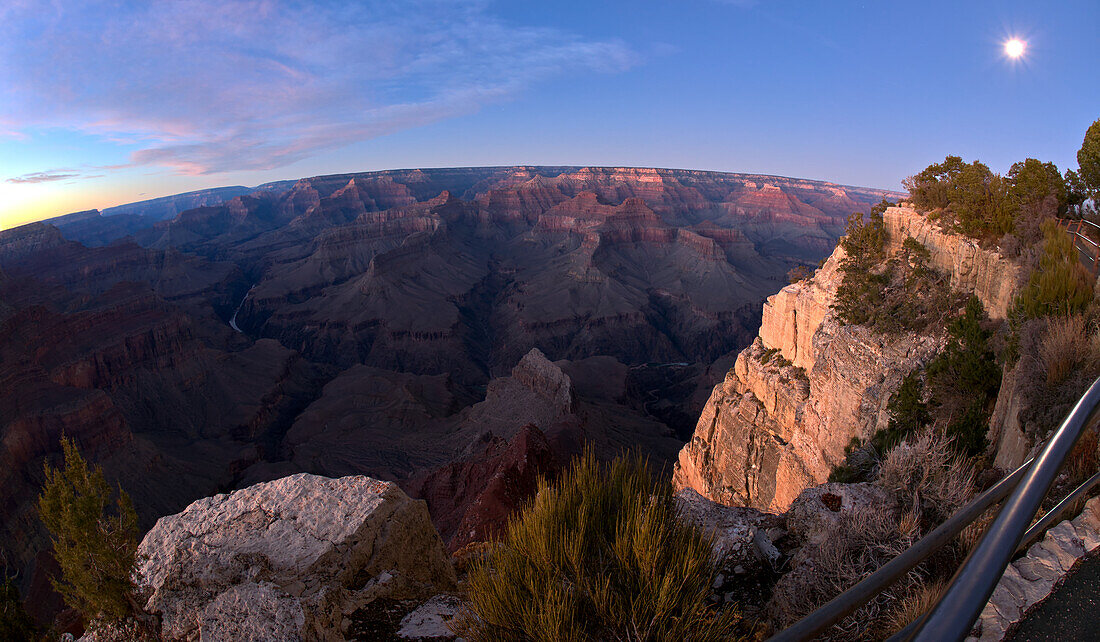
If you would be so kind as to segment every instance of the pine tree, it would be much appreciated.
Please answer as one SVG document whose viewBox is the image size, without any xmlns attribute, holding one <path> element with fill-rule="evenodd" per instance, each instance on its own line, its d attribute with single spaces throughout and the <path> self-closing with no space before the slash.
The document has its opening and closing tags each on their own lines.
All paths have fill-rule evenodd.
<svg viewBox="0 0 1100 642">
<path fill-rule="evenodd" d="M 64 455 L 64 468 L 57 469 L 45 464 L 46 481 L 38 501 L 39 514 L 50 534 L 56 560 L 60 566 L 62 577 L 52 583 L 69 606 L 79 611 L 88 619 L 100 618 L 111 622 L 139 614 L 132 575 L 134 569 L 138 542 L 137 518 L 129 497 L 120 487 L 116 500 L 111 501 L 111 490 L 99 466 L 90 467 L 81 455 L 72 439 L 62 437 L 61 443 Z"/>
</svg>

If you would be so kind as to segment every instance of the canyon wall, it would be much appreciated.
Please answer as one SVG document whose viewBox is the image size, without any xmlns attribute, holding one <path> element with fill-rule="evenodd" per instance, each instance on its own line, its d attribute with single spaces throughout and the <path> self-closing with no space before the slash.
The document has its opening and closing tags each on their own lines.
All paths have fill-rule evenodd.
<svg viewBox="0 0 1100 642">
<path fill-rule="evenodd" d="M 673 475 L 677 488 L 690 488 L 717 502 L 783 512 L 804 488 L 826 482 L 833 467 L 843 462 L 847 445 L 855 438 L 866 439 L 888 423 L 887 401 L 910 371 L 928 362 L 944 343 L 944 330 L 938 327 L 929 332 L 886 335 L 863 326 L 841 325 L 832 308 L 842 277 L 839 267 L 846 254 L 839 245 L 813 277 L 787 286 L 764 303 L 759 337 L 738 356 L 734 367 L 713 390 L 690 441 L 682 449 Z M 983 249 L 975 241 L 945 231 L 909 207 L 889 207 L 884 214 L 888 257 L 897 253 L 910 235 L 930 250 L 929 264 L 949 276 L 954 289 L 976 294 L 993 318 L 1005 318 L 1019 280 L 1019 269 L 995 251 Z"/>
</svg>

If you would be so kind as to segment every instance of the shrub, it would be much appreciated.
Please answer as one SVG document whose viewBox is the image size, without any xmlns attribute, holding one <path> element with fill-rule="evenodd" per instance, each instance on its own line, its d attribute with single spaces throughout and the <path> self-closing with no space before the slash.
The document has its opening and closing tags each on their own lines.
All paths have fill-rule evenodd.
<svg viewBox="0 0 1100 642">
<path fill-rule="evenodd" d="M 1014 226 L 1015 208 L 1010 189 L 1012 184 L 1000 176 L 991 172 L 987 166 L 977 161 L 967 165 L 958 156 L 947 156 L 943 163 L 931 165 L 917 174 L 902 181 L 910 192 L 912 204 L 923 210 L 940 210 L 946 220 L 965 234 L 978 237 L 994 234 L 998 237 L 1012 231 Z"/>
<path fill-rule="evenodd" d="M 955 513 L 969 501 L 974 493 L 974 472 L 971 466 L 958 455 L 950 439 L 928 430 L 923 430 L 889 452 L 880 463 L 876 484 L 891 493 L 903 510 L 919 515 L 922 531 L 928 531 Z"/>
<path fill-rule="evenodd" d="M 913 370 L 903 380 L 897 391 L 888 403 L 887 408 L 890 418 L 886 431 L 882 438 L 883 445 L 886 450 L 892 448 L 903 439 L 928 425 L 931 421 L 926 404 L 923 399 L 923 383 L 920 379 L 920 370 Z"/>
<path fill-rule="evenodd" d="M 50 533 L 55 558 L 61 568 L 62 580 L 52 580 L 54 588 L 61 594 L 68 605 L 82 613 L 86 620 L 99 619 L 115 621 L 141 613 L 134 596 L 135 589 L 132 579 L 138 543 L 137 518 L 128 495 L 120 489 L 116 500 L 111 503 L 111 491 L 99 466 L 89 467 L 71 439 L 62 437 L 61 443 L 64 455 L 64 469 L 57 469 L 45 464 L 46 481 L 38 500 L 39 515 Z"/>
<path fill-rule="evenodd" d="M 775 586 L 769 608 L 777 629 L 786 628 L 870 574 L 905 550 L 919 539 L 919 522 L 908 515 L 899 515 L 892 507 L 879 504 L 861 504 L 850 508 L 844 519 L 827 522 L 822 535 L 796 553 L 793 569 L 781 578 Z M 908 593 L 920 585 L 923 569 L 917 568 L 816 639 L 825 640 L 856 640 L 879 639 L 880 615 L 889 611 L 900 596 Z"/>
<path fill-rule="evenodd" d="M 937 604 L 947 587 L 947 580 L 937 582 L 922 583 L 897 601 L 893 608 L 887 615 L 883 624 L 884 637 L 893 635 L 905 627 L 911 622 L 927 613 Z"/>
<path fill-rule="evenodd" d="M 1100 373 L 1100 333 L 1096 329 L 1100 310 L 1094 304 L 1085 313 L 1064 317 L 1059 316 L 1028 320 L 1020 324 L 1016 332 L 1019 342 L 1020 357 L 1012 374 L 1021 409 L 1018 418 L 1026 434 L 1033 443 L 1042 439 L 1062 421 L 1080 397 Z"/>
<path fill-rule="evenodd" d="M 908 436 L 927 426 L 932 421 L 923 398 L 923 384 L 920 378 L 920 370 L 914 370 L 905 377 L 888 404 L 887 409 L 891 418 L 886 428 L 878 430 L 866 444 L 858 438 L 854 438 L 845 449 L 845 463 L 834 468 L 829 477 L 829 481 L 847 483 L 866 481 L 873 476 L 882 457 Z"/>
<path fill-rule="evenodd" d="M 884 262 L 884 252 L 872 250 L 871 242 L 884 242 L 885 232 L 879 240 L 876 235 L 860 228 L 858 242 L 852 250 L 865 252 L 860 257 L 872 256 L 879 263 L 863 258 L 847 257 L 840 267 L 843 275 L 833 307 L 842 323 L 864 325 L 882 333 L 899 333 L 905 331 L 918 331 L 942 322 L 954 299 L 946 278 L 927 265 L 930 255 L 928 249 L 911 237 L 906 238 L 898 255 Z M 875 223 L 874 219 L 863 228 Z"/>
<path fill-rule="evenodd" d="M 18 590 L 13 580 L 9 578 L 0 586 L 0 640 L 15 642 L 29 641 L 35 639 L 36 629 L 34 622 L 24 609 Z"/>
<path fill-rule="evenodd" d="M 619 459 L 608 465 L 600 465 L 589 450 L 556 483 L 541 482 L 537 496 L 509 526 L 502 540 L 496 543 L 483 562 L 473 565 L 467 585 L 472 609 L 476 616 L 465 635 L 472 640 L 719 640 L 732 639 L 738 619 L 732 610 L 714 611 L 707 604 L 716 570 L 710 542 L 703 533 L 677 516 L 670 482 L 654 480 L 647 464 L 636 458 Z"/>
<path fill-rule="evenodd" d="M 1065 316 L 1054 317 L 1047 320 L 1047 328 L 1039 346 L 1038 355 L 1039 361 L 1046 373 L 1047 384 L 1057 384 L 1064 381 L 1081 359 L 1090 356 L 1090 340 L 1087 335 L 1085 321 L 1082 315 Z"/>
<path fill-rule="evenodd" d="M 1080 170 L 1079 179 L 1086 194 L 1096 202 L 1100 202 L 1100 119 L 1096 119 L 1087 129 L 1081 147 L 1076 154 Z"/>
<path fill-rule="evenodd" d="M 1017 314 L 1029 319 L 1052 314 L 1067 315 L 1083 311 L 1093 297 L 1093 281 L 1088 272 L 1080 263 L 1072 238 L 1053 221 L 1045 221 L 1042 226 L 1044 237 L 1043 249 L 1038 268 L 1032 271 L 1027 285 L 1022 291 L 1016 302 Z"/>
<path fill-rule="evenodd" d="M 1011 186 L 1012 195 L 1017 207 L 1037 204 L 1048 198 L 1053 198 L 1055 214 L 1060 216 L 1066 213 L 1068 194 L 1065 180 L 1054 163 L 1043 163 L 1035 159 L 1029 158 L 1024 161 L 1014 163 L 1007 174 L 1007 178 Z"/>
<path fill-rule="evenodd" d="M 850 587 L 895 557 L 970 501 L 974 493 L 973 468 L 955 452 L 950 440 L 925 428 L 884 455 L 873 483 L 885 491 L 890 501 L 855 505 L 840 519 L 826 522 L 825 531 L 796 554 L 793 569 L 777 583 L 770 606 L 776 626 L 786 627 Z M 820 638 L 824 640 L 884 639 L 899 628 L 898 620 L 911 612 L 911 601 L 925 591 L 927 586 L 950 576 L 965 553 L 957 544 L 952 544 L 918 566 L 866 605 L 843 620 Z"/>
<path fill-rule="evenodd" d="M 955 439 L 955 446 L 971 455 L 979 454 L 984 448 L 990 405 L 999 390 L 1001 373 L 989 344 L 992 333 L 983 327 L 984 309 L 976 296 L 971 296 L 966 306 L 964 314 L 953 321 L 948 328 L 948 339 L 944 349 L 927 367 L 929 386 L 932 392 L 932 400 L 940 415 L 950 418 L 945 432 Z"/>
<path fill-rule="evenodd" d="M 840 242 L 846 254 L 839 267 L 842 274 L 842 283 L 838 288 L 833 306 L 843 323 L 860 324 L 869 320 L 876 301 L 880 300 L 882 290 L 887 280 L 881 273 L 874 273 L 873 268 L 885 257 L 885 227 L 881 214 L 872 216 L 865 222 L 862 213 L 853 213 L 848 218 L 846 234 Z"/>
<path fill-rule="evenodd" d="M 793 284 L 809 278 L 813 276 L 813 270 L 810 266 L 804 265 L 798 265 L 787 272 L 788 283 Z"/>
</svg>

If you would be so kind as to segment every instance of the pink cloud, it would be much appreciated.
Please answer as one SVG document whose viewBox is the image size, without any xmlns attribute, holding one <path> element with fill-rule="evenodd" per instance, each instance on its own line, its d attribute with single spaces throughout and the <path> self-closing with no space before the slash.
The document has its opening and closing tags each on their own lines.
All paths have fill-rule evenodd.
<svg viewBox="0 0 1100 642">
<path fill-rule="evenodd" d="M 0 87 L 12 98 L 0 106 L 0 130 L 19 132 L 32 127 L 69 127 L 140 148 L 132 154 L 132 165 L 162 165 L 187 174 L 275 168 L 342 145 L 473 112 L 489 102 L 504 100 L 543 78 L 564 73 L 614 73 L 634 65 L 636 54 L 620 42 L 588 40 L 555 30 L 512 26 L 489 15 L 486 2 L 439 0 L 310 3 L 287 0 L 187 0 L 131 3 L 61 0 L 45 7 L 24 4 L 7 6 L 0 29 Z"/>
</svg>

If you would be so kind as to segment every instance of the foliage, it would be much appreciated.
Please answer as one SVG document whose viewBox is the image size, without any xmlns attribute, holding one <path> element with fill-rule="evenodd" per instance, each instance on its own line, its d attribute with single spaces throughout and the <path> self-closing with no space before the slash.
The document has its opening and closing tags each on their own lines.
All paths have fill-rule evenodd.
<svg viewBox="0 0 1100 642">
<path fill-rule="evenodd" d="M 140 610 L 136 605 L 132 577 L 138 543 L 137 518 L 128 495 L 120 489 L 115 501 L 111 502 L 111 490 L 99 466 L 89 467 L 71 439 L 62 437 L 61 443 L 64 454 L 64 469 L 54 469 L 47 463 L 45 467 L 45 483 L 38 501 L 39 515 L 50 533 L 56 559 L 62 571 L 62 581 L 53 580 L 54 587 L 63 597 L 68 605 L 82 613 L 86 619 L 100 618 L 112 621 L 139 614 Z"/>
<path fill-rule="evenodd" d="M 873 215 L 865 222 L 862 213 L 853 213 L 848 217 L 846 234 L 840 242 L 846 254 L 839 267 L 842 274 L 842 282 L 837 291 L 833 306 L 843 323 L 858 324 L 867 322 L 871 317 L 870 311 L 881 298 L 881 293 L 886 281 L 882 274 L 876 274 L 872 268 L 884 258 L 886 237 L 885 227 L 881 214 Z"/>
<path fill-rule="evenodd" d="M 927 406 L 923 399 L 923 383 L 920 379 L 920 370 L 914 370 L 905 377 L 898 389 L 887 405 L 890 420 L 882 440 L 885 451 L 891 449 L 906 437 L 927 426 L 931 421 Z"/>
<path fill-rule="evenodd" d="M 655 481 L 647 464 L 638 458 L 619 459 L 610 464 L 599 464 L 589 450 L 556 483 L 541 482 L 537 497 L 511 522 L 504 537 L 469 574 L 468 591 L 475 618 L 465 636 L 475 640 L 724 640 L 733 638 L 738 619 L 732 610 L 716 611 L 706 605 L 716 572 L 710 541 L 698 529 L 678 518 L 670 482 Z"/>
<path fill-rule="evenodd" d="M 836 519 L 824 520 L 822 531 L 809 533 L 807 542 L 795 556 L 792 570 L 777 582 L 770 606 L 777 627 L 786 627 L 872 573 L 937 526 L 969 501 L 975 492 L 973 467 L 957 454 L 950 440 L 926 428 L 912 435 L 882 458 L 877 473 L 870 478 L 876 486 L 886 491 L 887 502 L 855 503 Z M 830 640 L 884 639 L 899 628 L 896 613 L 905 608 L 905 603 L 925 590 L 927 586 L 951 576 L 965 552 L 953 542 L 817 639 Z"/>
<path fill-rule="evenodd" d="M 1043 163 L 1035 159 L 1029 158 L 1024 161 L 1014 163 L 1006 176 L 1011 186 L 1011 193 L 1017 207 L 1038 204 L 1048 197 L 1054 197 L 1057 215 L 1062 216 L 1066 213 L 1068 201 L 1068 192 L 1065 180 L 1059 172 L 1058 168 L 1051 162 Z"/>
<path fill-rule="evenodd" d="M 1020 357 L 1012 374 L 1021 409 L 1018 417 L 1023 429 L 1033 443 L 1042 439 L 1061 422 L 1079 398 L 1100 373 L 1100 305 L 1094 302 L 1082 313 L 1066 316 L 1058 315 L 1025 321 L 1017 329 Z"/>
<path fill-rule="evenodd" d="M 918 515 L 922 531 L 926 532 L 946 520 L 968 502 L 974 493 L 974 470 L 966 460 L 958 455 L 956 446 L 948 436 L 940 435 L 931 430 L 923 429 L 912 434 L 885 456 L 879 468 L 875 484 L 888 491 L 903 511 Z"/>
<path fill-rule="evenodd" d="M 0 640 L 15 642 L 29 641 L 35 639 L 36 627 L 31 617 L 26 612 L 20 599 L 19 592 L 13 580 L 9 578 L 0 587 Z"/>
<path fill-rule="evenodd" d="M 963 315 L 954 320 L 948 327 L 948 338 L 945 348 L 927 367 L 928 379 L 934 403 L 941 408 L 946 408 L 946 414 L 952 418 L 945 432 L 955 438 L 956 447 L 971 455 L 979 454 L 984 448 L 988 407 L 996 395 L 1000 385 L 1000 371 L 988 342 L 993 334 L 982 326 L 985 316 L 983 307 L 975 295 L 970 297 Z"/>
<path fill-rule="evenodd" d="M 976 238 L 996 238 L 1015 232 L 1024 208 L 1034 208 L 1048 198 L 1052 199 L 1051 215 L 1064 216 L 1076 197 L 1070 179 L 1075 176 L 1068 173 L 1064 178 L 1054 164 L 1030 158 L 1013 164 L 1005 177 L 995 174 L 985 165 L 977 160 L 967 165 L 959 156 L 947 156 L 943 163 L 934 164 L 903 181 L 911 194 L 912 203 L 922 210 L 934 212 L 963 233 Z"/>
<path fill-rule="evenodd" d="M 769 609 L 777 629 L 786 628 L 867 576 L 901 553 L 918 540 L 920 535 L 917 520 L 908 515 L 901 515 L 890 506 L 878 503 L 856 505 L 845 511 L 843 518 L 824 522 L 823 527 L 794 555 L 792 570 L 779 579 L 773 591 Z M 864 640 L 885 638 L 877 630 L 881 614 L 890 611 L 898 594 L 920 585 L 922 569 L 917 569 L 905 575 L 889 590 L 878 593 L 869 602 L 815 639 L 822 640 Z"/>
<path fill-rule="evenodd" d="M 833 468 L 828 481 L 834 482 L 851 483 L 867 481 L 873 477 L 880 459 L 907 437 L 931 423 L 932 419 L 928 412 L 927 404 L 923 400 L 923 386 L 919 369 L 911 371 L 904 379 L 886 407 L 891 418 L 886 428 L 877 431 L 867 443 L 855 437 L 845 449 L 845 463 Z"/>
<path fill-rule="evenodd" d="M 1053 221 L 1046 221 L 1042 227 L 1044 235 L 1043 252 L 1039 260 L 1038 268 L 1031 273 L 1027 286 L 1023 289 L 1016 302 L 1017 313 L 1028 319 L 1054 314 L 1067 315 L 1082 311 L 1093 298 L 1093 281 L 1088 272 L 1080 263 L 1071 237 Z"/>
<path fill-rule="evenodd" d="M 833 306 L 840 321 L 845 324 L 866 325 L 880 332 L 891 333 L 919 330 L 941 323 L 951 306 L 953 297 L 946 279 L 926 264 L 931 257 L 928 249 L 911 237 L 906 237 L 899 254 L 887 261 L 876 264 L 864 260 L 846 259 L 840 266 L 843 276 Z M 882 253 L 873 254 L 881 261 Z"/>
<path fill-rule="evenodd" d="M 1046 383 L 1054 385 L 1062 383 L 1080 363 L 1081 359 L 1088 356 L 1090 352 L 1090 343 L 1084 317 L 1080 315 L 1051 317 L 1047 321 L 1047 330 L 1038 348 L 1038 359 L 1046 374 Z"/>
<path fill-rule="evenodd" d="M 950 219 L 963 233 L 977 237 L 993 234 L 1002 235 L 1011 232 L 1014 226 L 1014 205 L 1011 192 L 1011 183 L 993 172 L 979 160 L 966 165 L 959 156 L 947 156 L 943 163 L 930 165 L 919 173 L 906 179 L 903 183 L 910 192 L 912 203 L 922 210 L 941 210 L 950 215 Z"/>
<path fill-rule="evenodd" d="M 791 284 L 807 279 L 813 276 L 813 269 L 806 265 L 798 265 L 787 272 L 788 283 Z"/>
<path fill-rule="evenodd" d="M 1067 170 L 1064 177 L 1067 193 L 1067 204 L 1069 209 L 1078 216 L 1083 215 L 1082 206 L 1083 203 L 1088 197 L 1087 189 L 1084 182 L 1078 173 L 1072 170 Z"/>
<path fill-rule="evenodd" d="M 1087 195 L 1095 201 L 1100 201 L 1100 119 L 1096 119 L 1087 130 L 1083 140 L 1082 145 L 1077 154 L 1080 181 Z"/>
</svg>

